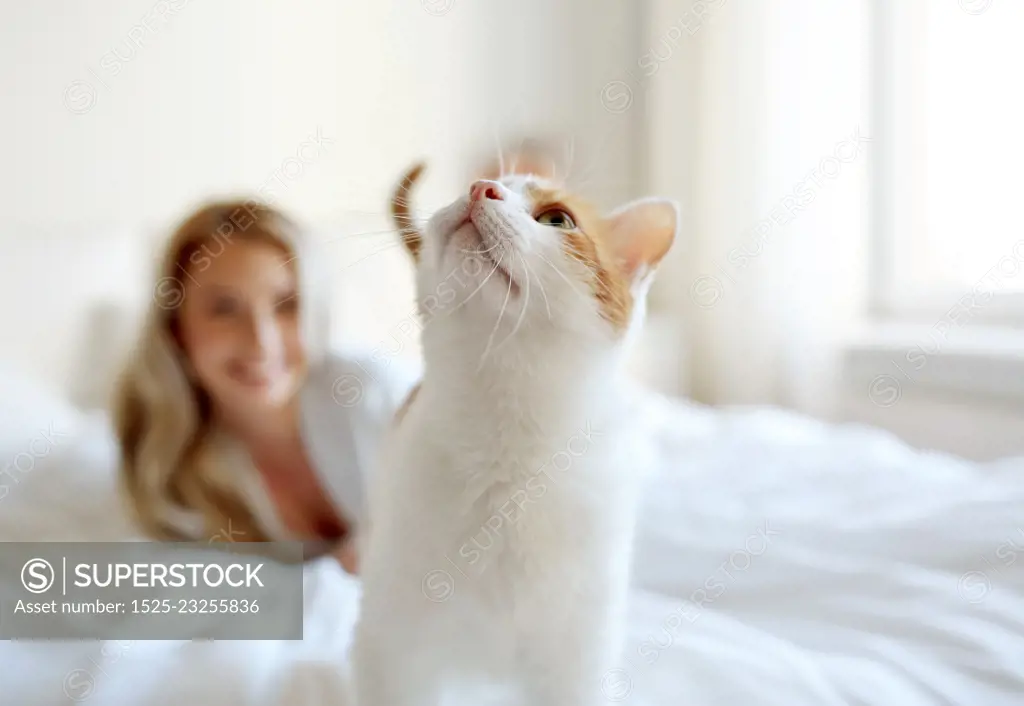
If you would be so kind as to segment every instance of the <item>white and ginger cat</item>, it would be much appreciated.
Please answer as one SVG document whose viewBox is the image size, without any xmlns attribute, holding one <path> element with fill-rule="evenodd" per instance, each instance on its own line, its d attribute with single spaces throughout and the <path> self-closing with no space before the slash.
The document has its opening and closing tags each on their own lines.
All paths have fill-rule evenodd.
<svg viewBox="0 0 1024 706">
<path fill-rule="evenodd" d="M 604 216 L 577 197 L 531 175 L 513 175 L 474 183 L 465 194 L 431 218 L 422 237 L 408 214 L 408 192 L 423 168 L 417 165 L 404 177 L 392 210 L 417 266 L 417 294 L 423 327 L 424 377 L 401 409 L 385 446 L 370 494 L 371 527 L 362 563 L 363 597 L 352 662 L 358 706 L 434 706 L 453 690 L 463 693 L 472 684 L 513 686 L 530 706 L 589 706 L 600 702 L 602 677 L 619 656 L 634 523 L 635 473 L 620 441 L 624 427 L 620 377 L 626 345 L 643 318 L 645 298 L 655 267 L 673 243 L 678 213 L 672 201 L 641 199 Z"/>
</svg>

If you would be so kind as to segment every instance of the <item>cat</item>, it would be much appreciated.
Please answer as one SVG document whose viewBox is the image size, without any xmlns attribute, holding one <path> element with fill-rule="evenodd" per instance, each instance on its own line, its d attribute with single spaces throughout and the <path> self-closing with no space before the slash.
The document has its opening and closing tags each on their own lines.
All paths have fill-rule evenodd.
<svg viewBox="0 0 1024 706">
<path fill-rule="evenodd" d="M 353 678 L 358 706 L 435 706 L 451 693 L 467 694 L 471 685 L 506 685 L 532 706 L 588 706 L 601 700 L 602 680 L 617 658 L 622 642 L 636 499 L 635 477 L 623 444 L 622 366 L 629 342 L 642 322 L 646 295 L 656 267 L 674 241 L 678 219 L 675 203 L 660 199 L 639 199 L 606 215 L 554 183 L 527 173 L 477 181 L 459 198 L 435 214 L 421 233 L 409 212 L 409 192 L 424 169 L 421 163 L 407 172 L 395 193 L 391 211 L 416 268 L 417 298 L 421 318 L 424 376 L 400 411 L 382 452 L 369 495 L 371 526 L 362 562 L 363 597 L 353 645 Z"/>
</svg>

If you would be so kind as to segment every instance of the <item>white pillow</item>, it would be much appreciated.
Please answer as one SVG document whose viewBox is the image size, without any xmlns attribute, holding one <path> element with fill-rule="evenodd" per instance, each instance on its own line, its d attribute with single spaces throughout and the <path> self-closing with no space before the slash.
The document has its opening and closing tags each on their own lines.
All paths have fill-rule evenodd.
<svg viewBox="0 0 1024 706">
<path fill-rule="evenodd" d="M 121 541 L 139 538 L 118 488 L 118 469 L 119 451 L 109 420 L 105 414 L 96 411 L 83 417 L 74 432 L 61 439 L 46 456 L 35 460 L 32 470 L 17 477 L 17 483 L 0 492 L 0 541 Z"/>
<path fill-rule="evenodd" d="M 84 417 L 68 400 L 53 388 L 20 372 L 10 365 L 0 363 L 0 525 L 13 514 L 13 506 L 18 495 L 28 496 L 28 487 L 38 484 L 43 467 L 65 447 L 72 445 L 79 436 Z"/>
<path fill-rule="evenodd" d="M 34 462 L 48 455 L 65 439 L 75 433 L 83 418 L 82 413 L 63 395 L 53 387 L 30 377 L 8 364 L 0 363 L 0 471 L 15 470 L 30 471 Z"/>
</svg>

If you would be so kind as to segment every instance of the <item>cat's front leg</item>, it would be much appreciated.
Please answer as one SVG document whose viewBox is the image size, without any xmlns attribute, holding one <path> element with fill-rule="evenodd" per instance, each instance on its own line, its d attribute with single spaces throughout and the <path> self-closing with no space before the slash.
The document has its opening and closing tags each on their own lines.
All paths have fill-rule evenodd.
<svg viewBox="0 0 1024 706">
<path fill-rule="evenodd" d="M 592 706 L 603 703 L 607 700 L 602 694 L 602 681 L 616 652 L 612 643 L 612 634 L 606 630 L 594 631 L 592 625 L 579 625 L 567 626 L 556 635 L 552 634 L 549 639 L 533 643 L 523 674 L 528 704 L 532 706 Z"/>
<path fill-rule="evenodd" d="M 523 673 L 530 706 L 592 706 L 608 702 L 606 679 L 610 669 L 618 664 L 624 640 L 625 616 L 624 585 L 619 582 L 605 582 L 594 580 L 585 592 L 576 592 L 576 604 L 554 614 L 548 612 L 546 620 L 537 620 L 527 632 L 530 649 Z"/>
<path fill-rule="evenodd" d="M 600 688 L 604 662 L 591 650 L 579 650 L 577 646 L 565 645 L 565 650 L 554 653 L 544 650 L 548 655 L 545 659 L 533 661 L 526 673 L 526 703 L 532 706 L 591 706 L 602 703 Z"/>
</svg>

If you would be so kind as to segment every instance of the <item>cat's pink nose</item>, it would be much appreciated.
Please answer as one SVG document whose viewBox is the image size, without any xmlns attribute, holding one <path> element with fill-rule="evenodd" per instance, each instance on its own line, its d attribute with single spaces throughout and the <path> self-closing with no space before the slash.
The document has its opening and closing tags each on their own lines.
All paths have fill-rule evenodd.
<svg viewBox="0 0 1024 706">
<path fill-rule="evenodd" d="M 479 180 L 472 185 L 470 191 L 471 201 L 476 202 L 484 199 L 488 199 L 498 201 L 504 201 L 501 191 L 501 186 L 497 182 L 488 180 Z"/>
</svg>

